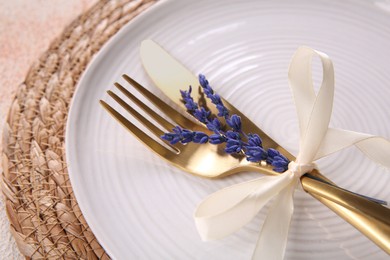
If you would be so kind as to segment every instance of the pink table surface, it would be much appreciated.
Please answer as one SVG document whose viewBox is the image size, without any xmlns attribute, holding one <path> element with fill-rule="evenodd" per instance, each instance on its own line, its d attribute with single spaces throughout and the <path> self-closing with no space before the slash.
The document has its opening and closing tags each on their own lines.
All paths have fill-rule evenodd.
<svg viewBox="0 0 390 260">
<path fill-rule="evenodd" d="M 18 86 L 22 83 L 32 63 L 42 55 L 54 39 L 59 36 L 65 27 L 80 14 L 85 11 L 98 1 L 96 0 L 0 0 L 0 106 L 0 135 L 2 136 L 3 128 L 11 102 Z M 14 240 L 9 231 L 9 222 L 6 216 L 3 199 L 0 199 L 0 259 L 23 259 L 18 250 Z M 0 150 L 2 150 L 2 138 L 0 138 Z M 2 171 L 2 166 L 0 160 L 0 171 Z"/>
</svg>

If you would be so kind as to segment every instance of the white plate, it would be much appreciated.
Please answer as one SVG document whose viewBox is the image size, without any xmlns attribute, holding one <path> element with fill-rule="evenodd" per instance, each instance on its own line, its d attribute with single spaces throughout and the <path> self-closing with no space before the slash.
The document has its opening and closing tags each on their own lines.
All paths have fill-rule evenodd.
<svg viewBox="0 0 390 260">
<path fill-rule="evenodd" d="M 217 91 L 244 112 L 282 145 L 294 152 L 297 146 L 298 126 L 287 79 L 287 68 L 291 57 L 297 46 L 306 45 L 327 53 L 334 60 L 336 75 L 336 93 L 331 126 L 390 137 L 390 13 L 390 3 L 386 1 L 300 1 L 235 0 L 163 1 L 137 18 L 120 31 L 100 52 L 88 68 L 78 86 L 69 115 L 67 128 L 66 147 L 71 182 L 82 211 L 98 240 L 112 257 L 118 259 L 250 259 L 260 227 L 267 211 L 262 211 L 254 221 L 232 236 L 216 242 L 201 242 L 192 218 L 196 205 L 209 194 L 223 187 L 259 176 L 254 173 L 241 174 L 220 180 L 208 180 L 192 176 L 172 167 L 148 150 L 102 109 L 98 103 L 99 98 L 112 103 L 105 92 L 117 81 L 124 83 L 120 74 L 127 73 L 156 93 L 160 93 L 151 83 L 142 68 L 139 55 L 139 43 L 146 38 L 154 39 L 196 73 L 205 73 Z M 389 257 L 370 241 L 328 209 L 308 195 L 298 191 L 295 197 L 295 208 L 286 254 L 286 259 L 384 259 Z M 369 161 L 352 148 L 318 162 L 322 172 L 344 188 L 390 201 L 390 173 Z M 314 78 L 318 78 L 320 73 L 314 73 Z"/>
</svg>

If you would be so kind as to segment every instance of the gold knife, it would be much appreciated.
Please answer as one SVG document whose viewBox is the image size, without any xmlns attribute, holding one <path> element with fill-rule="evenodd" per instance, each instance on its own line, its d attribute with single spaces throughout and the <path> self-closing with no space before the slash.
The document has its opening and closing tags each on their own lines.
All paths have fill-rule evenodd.
<svg viewBox="0 0 390 260">
<path fill-rule="evenodd" d="M 305 191 L 321 202 L 364 234 L 386 252 L 390 255 L 390 209 L 368 199 L 340 188 L 334 189 L 330 192 L 327 188 L 329 184 L 334 184 L 316 170 L 311 173 L 312 177 L 322 180 L 323 182 L 316 181 L 304 175 L 301 179 L 302 184 L 305 188 Z M 181 100 L 180 89 L 184 89 L 189 86 L 198 87 L 199 83 L 197 77 L 161 47 L 152 40 L 144 40 L 141 45 L 141 57 L 143 65 L 147 73 L 155 84 L 175 103 L 185 110 L 187 110 Z M 224 99 L 222 99 L 232 114 L 240 115 L 244 132 L 257 133 L 263 140 L 264 147 L 272 147 L 278 150 L 290 160 L 294 160 L 294 156 L 274 141 L 238 110 Z M 206 103 L 207 107 L 215 114 L 219 113 L 212 104 Z M 198 100 L 200 96 L 197 90 L 192 92 L 194 100 Z"/>
</svg>

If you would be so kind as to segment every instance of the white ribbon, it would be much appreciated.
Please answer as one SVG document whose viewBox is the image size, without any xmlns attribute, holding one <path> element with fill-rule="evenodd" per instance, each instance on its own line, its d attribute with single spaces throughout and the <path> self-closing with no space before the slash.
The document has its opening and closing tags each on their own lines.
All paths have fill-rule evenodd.
<svg viewBox="0 0 390 260">
<path fill-rule="evenodd" d="M 271 199 L 275 197 L 264 223 L 252 259 L 283 259 L 287 241 L 288 232 L 293 211 L 293 195 L 300 178 L 304 173 L 309 172 L 315 167 L 313 161 L 355 144 L 367 157 L 378 163 L 390 168 L 390 142 L 381 137 L 328 127 L 332 111 L 334 88 L 334 71 L 332 62 L 329 57 L 325 54 L 307 47 L 300 47 L 293 56 L 289 69 L 289 83 L 292 90 L 298 116 L 300 132 L 299 152 L 295 162 L 290 162 L 288 171 L 276 176 L 266 176 L 228 187 L 212 194 L 201 203 L 196 210 L 194 216 L 197 228 L 203 240 L 211 240 L 220 239 L 233 233 L 252 220 L 255 216 Z M 313 55 L 317 55 L 321 59 L 323 70 L 323 80 L 317 96 L 314 91 L 311 75 L 311 63 Z"/>
</svg>

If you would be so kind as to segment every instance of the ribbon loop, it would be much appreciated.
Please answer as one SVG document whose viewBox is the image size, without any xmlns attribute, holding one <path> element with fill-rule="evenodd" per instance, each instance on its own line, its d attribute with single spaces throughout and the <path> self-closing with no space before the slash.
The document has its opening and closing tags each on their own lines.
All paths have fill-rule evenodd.
<svg viewBox="0 0 390 260">
<path fill-rule="evenodd" d="M 289 69 L 289 82 L 293 95 L 298 116 L 300 131 L 300 144 L 299 153 L 297 157 L 297 162 L 303 164 L 312 163 L 317 152 L 327 131 L 332 111 L 334 87 L 334 73 L 333 64 L 329 57 L 323 53 L 307 47 L 299 47 L 291 61 Z M 314 55 L 319 57 L 323 66 L 323 80 L 317 96 L 315 93 L 311 76 L 311 62 Z"/>
</svg>

